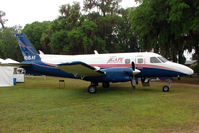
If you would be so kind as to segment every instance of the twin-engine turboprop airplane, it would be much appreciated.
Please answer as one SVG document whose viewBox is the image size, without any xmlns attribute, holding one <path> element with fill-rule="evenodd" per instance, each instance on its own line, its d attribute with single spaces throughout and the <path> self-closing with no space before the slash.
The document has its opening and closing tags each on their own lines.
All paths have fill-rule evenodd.
<svg viewBox="0 0 199 133">
<path fill-rule="evenodd" d="M 72 78 L 85 80 L 91 82 L 91 84 L 88 88 L 88 93 L 96 93 L 97 89 L 98 83 L 102 83 L 104 88 L 108 88 L 110 82 L 122 82 L 131 81 L 132 88 L 135 88 L 135 82 L 137 78 L 141 78 L 144 84 L 145 78 L 156 77 L 174 77 L 178 76 L 191 75 L 193 74 L 193 70 L 183 65 L 179 64 L 169 61 L 160 55 L 153 53 L 142 52 L 134 53 L 125 53 L 103 54 L 98 54 L 95 50 L 95 54 L 85 55 L 60 55 L 38 54 L 30 42 L 27 38 L 25 34 L 16 34 L 17 39 L 25 61 L 21 62 L 20 66 L 24 67 L 27 73 L 54 76 Z M 169 86 L 164 86 L 162 91 L 166 92 L 169 91 Z"/>
</svg>

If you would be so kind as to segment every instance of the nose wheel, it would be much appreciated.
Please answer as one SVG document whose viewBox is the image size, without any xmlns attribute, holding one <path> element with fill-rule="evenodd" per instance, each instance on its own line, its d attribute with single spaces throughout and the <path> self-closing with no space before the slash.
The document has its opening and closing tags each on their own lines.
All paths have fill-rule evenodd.
<svg viewBox="0 0 199 133">
<path fill-rule="evenodd" d="M 162 91 L 165 92 L 169 92 L 170 87 L 166 85 L 162 87 Z"/>
<path fill-rule="evenodd" d="M 169 92 L 171 85 L 171 80 L 168 80 L 168 85 L 163 86 L 162 89 L 163 92 Z"/>
</svg>

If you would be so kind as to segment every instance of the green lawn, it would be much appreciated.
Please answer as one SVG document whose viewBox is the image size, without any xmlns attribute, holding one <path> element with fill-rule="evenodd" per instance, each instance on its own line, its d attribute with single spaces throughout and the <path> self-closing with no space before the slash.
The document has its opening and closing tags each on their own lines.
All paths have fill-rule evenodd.
<svg viewBox="0 0 199 133">
<path fill-rule="evenodd" d="M 58 78 L 49 77 L 45 80 L 41 77 L 31 77 L 26 78 L 26 82 L 18 84 L 14 87 L 6 88 L 0 88 L 0 133 L 40 133 L 62 132 L 103 133 L 101 132 L 110 133 L 127 133 L 131 132 L 140 133 L 159 133 L 182 132 L 184 133 L 198 131 L 199 129 L 199 86 L 190 86 L 186 84 L 180 85 L 172 85 L 172 90 L 168 93 L 164 93 L 160 90 L 165 83 L 154 83 L 149 87 L 143 87 L 139 85 L 136 90 L 132 90 L 129 83 L 111 84 L 111 88 L 105 89 L 100 86 L 97 94 L 87 94 L 87 88 L 89 83 L 79 80 L 65 79 L 66 84 L 66 88 L 59 88 Z"/>
</svg>

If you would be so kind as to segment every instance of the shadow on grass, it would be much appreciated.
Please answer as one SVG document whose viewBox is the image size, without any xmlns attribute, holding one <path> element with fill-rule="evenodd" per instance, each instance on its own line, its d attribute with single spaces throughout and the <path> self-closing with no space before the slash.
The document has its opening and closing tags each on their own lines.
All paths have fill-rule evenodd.
<svg viewBox="0 0 199 133">
<path fill-rule="evenodd" d="M 159 93 L 163 91 L 156 89 L 154 89 L 149 87 L 145 88 L 139 88 L 141 87 L 134 89 L 130 87 L 122 87 L 112 86 L 109 88 L 104 88 L 100 86 L 99 85 L 97 93 L 101 94 L 108 93 L 106 94 L 112 93 L 110 94 L 114 93 L 117 94 L 115 93 L 122 94 L 120 93 L 124 94 L 127 93 L 125 94 L 134 93 L 136 94 L 141 93 L 141 94 L 146 92 L 149 93 Z M 87 89 L 86 90 L 87 92 Z"/>
</svg>

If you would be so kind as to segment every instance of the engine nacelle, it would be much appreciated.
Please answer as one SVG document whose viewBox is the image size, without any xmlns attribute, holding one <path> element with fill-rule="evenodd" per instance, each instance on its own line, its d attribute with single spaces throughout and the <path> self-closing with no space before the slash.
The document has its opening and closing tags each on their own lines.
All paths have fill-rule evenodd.
<svg viewBox="0 0 199 133">
<path fill-rule="evenodd" d="M 122 82 L 131 81 L 133 73 L 133 72 L 132 68 L 122 67 L 119 67 L 115 68 L 110 68 L 102 69 L 100 70 L 106 73 L 105 80 L 108 82 Z"/>
</svg>

